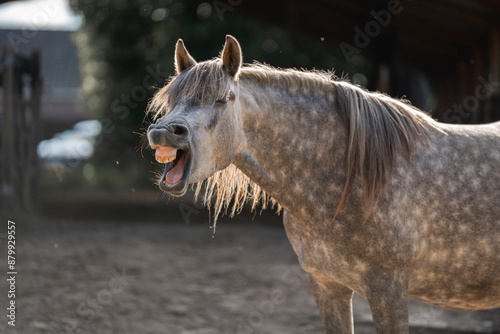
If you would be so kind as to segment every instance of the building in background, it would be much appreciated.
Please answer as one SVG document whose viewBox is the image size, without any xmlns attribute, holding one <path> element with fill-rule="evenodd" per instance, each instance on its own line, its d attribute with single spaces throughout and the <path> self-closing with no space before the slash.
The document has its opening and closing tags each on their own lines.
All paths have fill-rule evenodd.
<svg viewBox="0 0 500 334">
<path fill-rule="evenodd" d="M 75 104 L 78 88 L 81 82 L 75 45 L 71 42 L 70 33 L 80 25 L 81 19 L 70 10 L 67 2 L 59 0 L 43 1 L 36 0 L 11 2 L 0 5 L 0 128 L 1 138 L 0 143 L 1 189 L 0 196 L 8 206 L 30 209 L 36 195 L 40 171 L 37 151 L 40 140 L 52 137 L 54 133 L 64 130 L 85 117 L 76 111 Z"/>
<path fill-rule="evenodd" d="M 42 138 L 50 138 L 55 133 L 71 127 L 75 123 L 86 118 L 83 114 L 78 112 L 75 106 L 78 89 L 81 83 L 76 47 L 71 38 L 71 33 L 81 25 L 81 18 L 70 10 L 68 1 L 60 0 L 53 0 L 47 1 L 36 0 L 32 1 L 18 1 L 8 2 L 0 5 L 0 47 L 11 47 L 17 55 L 29 57 L 35 49 L 40 53 L 42 83 L 43 87 L 41 103 Z"/>
</svg>

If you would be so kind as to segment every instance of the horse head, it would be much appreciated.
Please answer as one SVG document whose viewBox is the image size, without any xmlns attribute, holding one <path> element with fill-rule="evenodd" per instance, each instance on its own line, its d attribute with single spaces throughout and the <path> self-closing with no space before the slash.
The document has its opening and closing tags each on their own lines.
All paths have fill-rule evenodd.
<svg viewBox="0 0 500 334">
<path fill-rule="evenodd" d="M 161 189 L 175 196 L 182 196 L 187 190 L 189 184 L 202 181 L 231 164 L 242 141 L 237 110 L 239 106 L 238 99 L 238 77 L 242 62 L 242 54 L 240 46 L 235 38 L 228 35 L 220 57 L 203 62 L 197 63 L 184 46 L 183 41 L 179 39 L 176 45 L 175 56 L 176 76 L 164 87 L 157 92 L 150 103 L 149 111 L 154 114 L 156 121 L 148 128 L 147 135 L 150 147 L 156 151 L 155 156 L 157 161 L 165 164 L 165 169 L 159 184 Z"/>
</svg>

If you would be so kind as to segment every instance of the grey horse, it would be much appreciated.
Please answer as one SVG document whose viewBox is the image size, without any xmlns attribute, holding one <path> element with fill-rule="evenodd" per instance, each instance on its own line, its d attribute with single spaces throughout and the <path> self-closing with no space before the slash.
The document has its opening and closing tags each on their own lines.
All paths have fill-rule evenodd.
<svg viewBox="0 0 500 334">
<path fill-rule="evenodd" d="M 368 299 L 377 333 L 409 333 L 408 297 L 442 307 L 457 310 L 475 310 L 500 307 L 500 123 L 481 125 L 452 125 L 439 123 L 405 102 L 380 93 L 369 92 L 324 72 L 277 69 L 261 64 L 243 65 L 240 45 L 234 37 L 228 35 L 220 57 L 199 63 L 188 53 L 181 39 L 176 43 L 175 58 L 176 76 L 155 94 L 148 109 L 156 118 L 146 134 L 158 161 L 165 164 L 165 170 L 159 181 L 161 190 L 176 196 L 184 195 L 189 185 L 208 179 L 205 201 L 215 197 L 216 215 L 223 209 L 238 212 L 247 199 L 266 206 L 269 200 L 282 208 L 286 232 L 302 267 L 309 274 L 311 288 L 327 333 L 353 333 L 352 298 L 354 292 Z"/>
</svg>

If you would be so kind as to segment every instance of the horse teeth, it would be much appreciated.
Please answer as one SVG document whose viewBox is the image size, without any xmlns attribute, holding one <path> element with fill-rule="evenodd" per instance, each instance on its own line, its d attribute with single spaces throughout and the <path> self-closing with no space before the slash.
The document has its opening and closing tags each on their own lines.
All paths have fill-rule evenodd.
<svg viewBox="0 0 500 334">
<path fill-rule="evenodd" d="M 155 155 L 156 161 L 160 162 L 161 163 L 169 163 L 175 160 L 177 151 L 177 149 L 175 149 L 164 147 L 157 147 L 155 151 Z"/>
<path fill-rule="evenodd" d="M 158 162 L 163 163 L 169 163 L 173 161 L 174 159 L 175 161 L 175 156 L 167 157 L 157 156 L 156 159 Z"/>
</svg>

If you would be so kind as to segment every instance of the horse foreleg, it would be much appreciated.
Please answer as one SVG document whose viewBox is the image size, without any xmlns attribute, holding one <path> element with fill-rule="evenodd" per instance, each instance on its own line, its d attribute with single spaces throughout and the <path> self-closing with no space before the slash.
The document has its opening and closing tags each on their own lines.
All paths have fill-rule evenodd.
<svg viewBox="0 0 500 334">
<path fill-rule="evenodd" d="M 310 276 L 309 278 L 312 292 L 320 312 L 325 329 L 327 334 L 352 334 L 353 332 L 352 299 L 353 291 L 340 284 L 331 282 L 325 283 Z"/>
<path fill-rule="evenodd" d="M 377 334 L 405 334 L 409 333 L 408 313 L 408 298 L 407 296 L 408 282 L 406 275 L 402 274 L 387 273 L 383 272 L 379 272 L 374 275 L 367 277 L 365 294 L 372 313 L 373 319 Z"/>
</svg>

